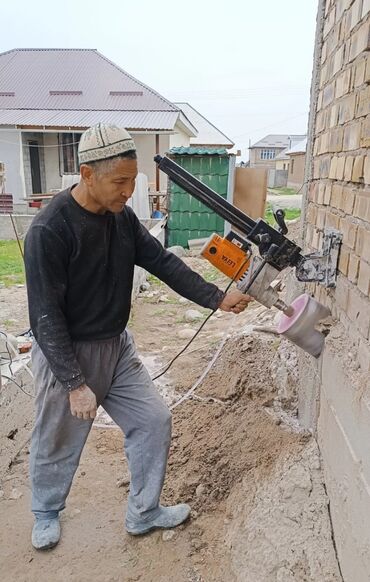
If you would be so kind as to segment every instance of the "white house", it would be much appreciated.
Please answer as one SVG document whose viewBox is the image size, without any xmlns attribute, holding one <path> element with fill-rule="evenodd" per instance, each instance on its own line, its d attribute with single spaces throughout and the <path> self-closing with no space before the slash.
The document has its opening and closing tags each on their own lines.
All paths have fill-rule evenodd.
<svg viewBox="0 0 370 582">
<path fill-rule="evenodd" d="M 164 153 L 170 148 L 170 136 L 177 136 L 182 145 L 189 145 L 191 138 L 197 136 L 197 131 L 181 109 L 127 73 L 96 50 L 88 49 L 15 49 L 0 54 L 0 161 L 5 164 L 6 178 L 6 192 L 11 193 L 16 204 L 32 194 L 46 193 L 61 188 L 63 175 L 78 173 L 77 149 L 80 136 L 85 129 L 99 121 L 116 124 L 129 130 L 137 145 L 140 171 L 148 177 L 150 188 L 155 192 L 165 188 L 166 177 L 158 172 L 153 159 L 156 153 Z"/>
</svg>

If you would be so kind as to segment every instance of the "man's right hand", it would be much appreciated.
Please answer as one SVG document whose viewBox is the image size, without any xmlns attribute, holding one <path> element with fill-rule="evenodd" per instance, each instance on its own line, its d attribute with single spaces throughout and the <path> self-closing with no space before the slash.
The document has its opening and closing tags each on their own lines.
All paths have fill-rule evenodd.
<svg viewBox="0 0 370 582">
<path fill-rule="evenodd" d="M 97 410 L 97 403 L 95 394 L 92 391 L 85 383 L 69 393 L 71 414 L 78 418 L 87 420 L 95 418 Z"/>
</svg>

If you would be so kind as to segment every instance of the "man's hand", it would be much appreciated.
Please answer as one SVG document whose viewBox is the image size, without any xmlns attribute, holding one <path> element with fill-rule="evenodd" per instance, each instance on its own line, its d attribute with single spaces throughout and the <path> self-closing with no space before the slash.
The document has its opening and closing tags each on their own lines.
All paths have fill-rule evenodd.
<svg viewBox="0 0 370 582">
<path fill-rule="evenodd" d="M 69 395 L 70 400 L 70 404 L 71 414 L 78 418 L 87 420 L 95 418 L 97 410 L 97 403 L 95 394 L 92 391 L 85 383 L 79 387 L 71 391 Z"/>
<path fill-rule="evenodd" d="M 249 302 L 253 301 L 253 298 L 251 296 L 244 294 L 239 290 L 235 289 L 227 293 L 219 307 L 223 311 L 228 312 L 232 312 L 238 314 L 245 310 Z"/>
</svg>

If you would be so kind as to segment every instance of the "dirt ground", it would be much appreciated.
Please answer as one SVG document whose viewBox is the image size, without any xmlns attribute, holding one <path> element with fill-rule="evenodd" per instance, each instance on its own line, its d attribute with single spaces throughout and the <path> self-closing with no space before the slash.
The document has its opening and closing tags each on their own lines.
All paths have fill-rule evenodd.
<svg viewBox="0 0 370 582">
<path fill-rule="evenodd" d="M 129 483 L 128 468 L 122 452 L 122 433 L 102 416 L 91 432 L 62 520 L 62 540 L 56 548 L 45 553 L 33 551 L 30 541 L 32 517 L 29 512 L 28 447 L 24 447 L 7 472 L 0 487 L 0 562 L 1 580 L 5 582 L 93 581 L 102 582 L 234 582 L 336 582 L 340 580 L 332 540 L 318 452 L 310 435 L 294 430 L 294 405 L 288 412 L 292 419 L 290 427 L 276 412 L 277 386 L 274 378 L 281 363 L 281 341 L 275 335 L 252 331 L 253 324 L 272 326 L 274 314 L 255 304 L 239 316 L 223 313 L 212 317 L 194 343 L 157 384 L 169 404 L 173 405 L 198 379 L 222 342 L 224 347 L 208 374 L 191 397 L 173 409 L 173 437 L 162 503 L 189 502 L 193 509 L 190 521 L 173 531 L 157 532 L 134 539 L 124 532 L 123 517 Z M 172 358 L 187 341 L 184 330 L 197 329 L 202 319 L 188 323 L 185 318 L 186 310 L 196 309 L 205 317 L 208 311 L 185 301 L 154 278 L 150 278 L 150 288 L 140 294 L 134 305 L 130 322 L 138 349 L 153 374 Z M 25 288 L 2 289 L 0 293 L 0 328 L 16 334 L 27 329 Z M 227 282 L 201 259 L 192 257 L 185 260 L 196 270 L 222 287 Z"/>
</svg>

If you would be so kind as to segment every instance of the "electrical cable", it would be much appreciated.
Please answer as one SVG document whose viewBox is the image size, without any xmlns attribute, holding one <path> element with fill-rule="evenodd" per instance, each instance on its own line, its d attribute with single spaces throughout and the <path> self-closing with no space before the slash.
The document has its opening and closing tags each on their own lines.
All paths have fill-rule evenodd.
<svg viewBox="0 0 370 582">
<path fill-rule="evenodd" d="M 161 372 L 153 377 L 152 381 L 156 380 L 167 372 L 176 360 L 182 355 L 195 339 L 202 330 L 211 317 L 217 310 L 217 308 L 210 313 L 192 337 L 182 349 L 170 361 Z M 240 267 L 237 272 L 225 288 L 224 293 L 226 294 L 227 292 L 238 277 L 239 273 L 240 273 L 247 262 L 249 261 L 250 256 L 249 254 Z M 244 293 L 248 290 L 255 280 L 255 276 L 253 275 L 249 284 Z M 260 266 L 256 271 L 257 277 L 262 267 Z M 266 263 L 262 260 L 262 266 Z"/>
<path fill-rule="evenodd" d="M 32 398 L 34 398 L 34 395 L 31 394 L 24 390 L 22 386 L 13 378 L 6 375 L 1 374 L 1 378 L 2 377 L 12 382 L 26 395 Z"/>
</svg>

